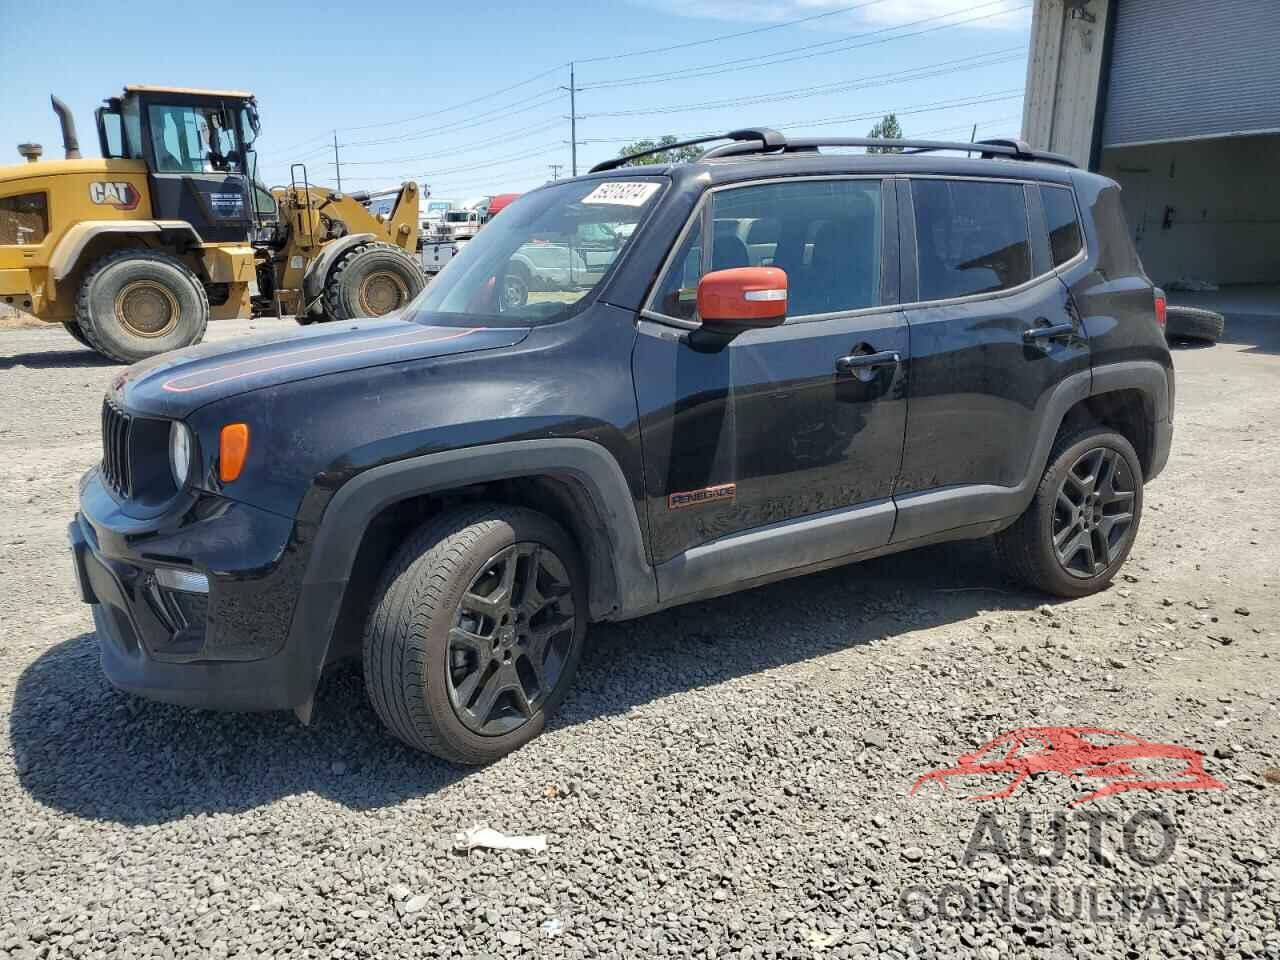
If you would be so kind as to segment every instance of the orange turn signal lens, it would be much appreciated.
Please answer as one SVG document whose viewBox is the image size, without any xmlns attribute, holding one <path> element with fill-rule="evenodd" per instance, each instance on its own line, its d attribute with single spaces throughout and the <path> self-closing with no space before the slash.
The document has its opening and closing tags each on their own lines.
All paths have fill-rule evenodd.
<svg viewBox="0 0 1280 960">
<path fill-rule="evenodd" d="M 219 451 L 219 475 L 222 482 L 227 483 L 235 481 L 240 475 L 245 463 L 249 447 L 249 429 L 246 423 L 231 423 L 221 429 Z"/>
</svg>

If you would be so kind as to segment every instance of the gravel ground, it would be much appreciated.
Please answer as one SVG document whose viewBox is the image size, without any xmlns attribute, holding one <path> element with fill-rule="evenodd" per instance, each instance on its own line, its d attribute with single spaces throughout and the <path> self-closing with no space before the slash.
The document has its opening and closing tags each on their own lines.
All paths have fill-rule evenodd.
<svg viewBox="0 0 1280 960">
<path fill-rule="evenodd" d="M 1167 473 L 1149 489 L 1143 528 L 1124 577 L 1103 595 L 1064 604 L 1016 590 L 993 570 L 984 544 L 959 544 L 837 570 L 592 631 L 576 689 L 550 730 L 527 748 L 484 770 L 463 770 L 408 752 L 380 728 L 353 668 L 325 680 L 310 729 L 289 715 L 225 716 L 153 704 L 114 692 L 100 674 L 89 612 L 74 597 L 64 538 L 79 475 L 97 459 L 99 397 L 115 368 L 80 350 L 58 329 L 0 331 L 0 707 L 8 735 L 0 743 L 0 957 L 5 957 L 774 956 L 1280 957 L 1280 646 L 1280 491 L 1280 317 L 1227 324 L 1234 343 L 1177 353 L 1179 392 L 1176 445 Z M 1092 787 L 1058 774 L 1035 777 L 1004 800 L 967 802 L 973 783 L 908 793 L 915 779 L 1011 729 L 1034 725 L 1098 725 L 1200 750 L 1224 790 L 1125 793 L 1070 807 Z M 478 822 L 509 833 L 547 835 L 546 852 L 455 851 L 455 833 Z M 242 336 L 248 322 L 214 324 L 211 338 Z"/>
</svg>

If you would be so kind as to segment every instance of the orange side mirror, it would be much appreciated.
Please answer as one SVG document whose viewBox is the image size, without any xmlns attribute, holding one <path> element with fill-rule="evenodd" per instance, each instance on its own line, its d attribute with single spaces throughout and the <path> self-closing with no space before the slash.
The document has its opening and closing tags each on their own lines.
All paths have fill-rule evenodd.
<svg viewBox="0 0 1280 960">
<path fill-rule="evenodd" d="M 698 314 L 705 325 L 736 328 L 769 327 L 779 325 L 785 320 L 787 309 L 787 276 L 784 270 L 776 267 L 743 267 L 710 272 L 703 276 L 698 284 L 697 295 Z"/>
</svg>

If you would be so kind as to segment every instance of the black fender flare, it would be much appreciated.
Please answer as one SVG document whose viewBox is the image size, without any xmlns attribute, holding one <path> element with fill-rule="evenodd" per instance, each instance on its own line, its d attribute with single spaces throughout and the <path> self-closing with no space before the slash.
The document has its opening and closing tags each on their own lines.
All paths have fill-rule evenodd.
<svg viewBox="0 0 1280 960">
<path fill-rule="evenodd" d="M 1092 396 L 1124 389 L 1134 389 L 1142 394 L 1145 402 L 1147 418 L 1153 423 L 1170 420 L 1172 416 L 1173 393 L 1171 376 L 1164 366 L 1153 360 L 1136 360 L 1132 361 L 1121 361 L 1096 367 L 1093 371 Z"/>
<path fill-rule="evenodd" d="M 627 482 L 618 462 L 602 444 L 576 438 L 548 438 L 505 442 L 462 448 L 397 461 L 366 470 L 344 483 L 329 501 L 312 538 L 298 605 L 290 629 L 289 647 L 308 665 L 307 675 L 318 682 L 363 535 L 375 517 L 388 507 L 408 498 L 485 482 L 537 476 L 569 480 L 584 492 L 586 507 L 593 513 L 589 525 L 612 569 L 612 584 L 591 588 L 592 619 L 620 619 L 632 611 L 654 608 L 657 600 L 656 577 L 648 559 L 639 517 Z"/>
</svg>

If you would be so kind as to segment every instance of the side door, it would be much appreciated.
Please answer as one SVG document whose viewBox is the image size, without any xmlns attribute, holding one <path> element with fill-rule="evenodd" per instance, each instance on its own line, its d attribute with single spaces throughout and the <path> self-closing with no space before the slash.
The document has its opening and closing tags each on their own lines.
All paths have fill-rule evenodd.
<svg viewBox="0 0 1280 960">
<path fill-rule="evenodd" d="M 880 178 L 804 178 L 711 189 L 672 254 L 641 321 L 633 358 L 653 559 L 663 600 L 693 595 L 846 556 L 887 543 L 894 524 L 893 487 L 898 472 L 906 414 L 907 326 L 896 304 L 898 275 L 896 197 L 891 185 Z M 705 271 L 762 265 L 781 267 L 788 274 L 788 316 L 784 325 L 728 336 L 700 328 L 696 312 L 696 284 Z M 743 237 L 770 238 L 769 242 L 747 244 Z"/>
<path fill-rule="evenodd" d="M 246 240 L 253 225 L 249 178 L 245 176 L 236 134 L 234 110 L 206 104 L 156 103 L 144 99 L 142 127 L 148 161 L 153 217 L 162 220 L 180 220 L 192 224 L 205 242 L 233 242 Z"/>
<path fill-rule="evenodd" d="M 902 467 L 895 491 L 899 514 L 894 543 L 1014 516 L 1023 508 L 1028 483 L 1039 482 L 1033 474 L 1051 396 L 1061 387 L 1087 395 L 1090 347 L 1067 289 L 1055 274 L 1037 186 L 1009 179 L 919 177 L 900 181 L 899 196 L 903 210 L 904 248 L 915 252 L 904 272 L 904 309 L 911 330 L 910 393 Z"/>
</svg>

